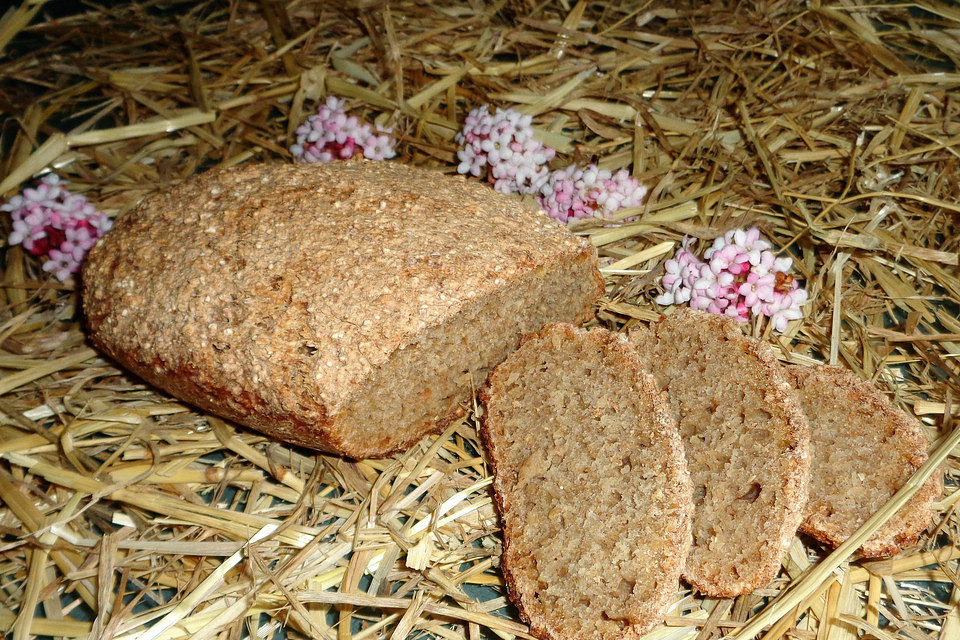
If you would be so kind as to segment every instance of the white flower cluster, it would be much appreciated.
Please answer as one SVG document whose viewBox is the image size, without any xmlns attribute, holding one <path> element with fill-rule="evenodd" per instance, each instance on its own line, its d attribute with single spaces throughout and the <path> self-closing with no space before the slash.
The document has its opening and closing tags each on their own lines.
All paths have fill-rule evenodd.
<svg viewBox="0 0 960 640">
<path fill-rule="evenodd" d="M 522 114 L 512 109 L 500 109 L 493 115 L 485 105 L 469 112 L 462 131 L 455 138 L 461 147 L 457 154 L 459 159 L 458 173 L 481 177 L 486 171 L 486 177 L 493 185 L 496 190 L 506 193 L 536 194 L 548 179 L 549 171 L 546 165 L 555 157 L 555 150 L 545 146 L 534 138 L 531 116 Z"/>
<path fill-rule="evenodd" d="M 458 145 L 459 173 L 487 179 L 499 191 L 506 193 L 535 194 L 540 204 L 551 217 L 564 222 L 584 217 L 603 217 L 622 208 L 639 206 L 648 191 L 624 170 L 613 173 L 590 163 L 585 169 L 573 165 L 551 173 L 547 164 L 555 157 L 555 150 L 544 145 L 534 137 L 531 116 L 522 114 L 512 109 L 501 109 L 492 114 L 486 104 L 468 113 L 463 129 L 456 137 Z"/>
<path fill-rule="evenodd" d="M 304 162 L 329 162 L 335 159 L 348 159 L 360 152 L 369 160 L 381 160 L 395 157 L 395 140 L 387 134 L 392 132 L 377 125 L 376 132 L 368 123 L 362 123 L 354 116 L 348 116 L 345 109 L 345 100 L 330 95 L 325 104 L 320 106 L 316 115 L 309 116 L 296 130 L 297 141 L 289 150 L 296 160 Z"/>
<path fill-rule="evenodd" d="M 776 257 L 772 250 L 772 245 L 756 228 L 732 230 L 715 239 L 711 247 L 705 250 L 703 262 L 690 250 L 692 239 L 685 238 L 678 253 L 665 263 L 665 273 L 661 281 L 664 292 L 655 300 L 662 305 L 689 303 L 691 308 L 731 317 L 745 323 L 751 315 L 769 317 L 775 331 L 785 332 L 790 321 L 802 318 L 802 306 L 808 299 L 807 292 L 790 272 L 793 260 L 788 257 Z"/>
<path fill-rule="evenodd" d="M 553 172 L 541 189 L 541 195 L 537 198 L 545 212 L 552 217 L 563 222 L 585 217 L 602 217 L 623 208 L 637 207 L 641 205 L 648 190 L 624 170 L 614 173 L 591 164 L 584 169 L 571 165 L 565 169 Z"/>
</svg>

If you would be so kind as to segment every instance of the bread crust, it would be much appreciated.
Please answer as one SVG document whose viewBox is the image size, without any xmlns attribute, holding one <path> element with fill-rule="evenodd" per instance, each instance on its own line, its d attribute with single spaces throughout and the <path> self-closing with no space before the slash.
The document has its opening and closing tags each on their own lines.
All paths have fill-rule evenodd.
<svg viewBox="0 0 960 640">
<path fill-rule="evenodd" d="M 358 442 L 340 428 L 340 416 L 391 356 L 413 345 L 429 329 L 449 326 L 504 288 L 542 282 L 563 268 L 583 279 L 582 296 L 570 300 L 569 319 L 580 323 L 590 318 L 603 289 L 594 249 L 539 211 L 474 181 L 392 162 L 310 164 L 254 164 L 207 172 L 153 196 L 122 218 L 89 255 L 83 271 L 82 294 L 86 327 L 94 346 L 151 384 L 209 412 L 296 444 L 356 458 L 385 456 L 404 449 L 465 413 L 470 389 L 448 399 L 423 421 L 382 430 Z M 509 342 L 520 336 L 492 336 Z"/>
<path fill-rule="evenodd" d="M 911 474 L 927 461 L 929 444 L 918 421 L 890 402 L 889 398 L 873 385 L 840 366 L 818 365 L 810 367 L 792 365 L 787 368 L 792 381 L 802 398 L 806 388 L 816 386 L 817 399 L 827 400 L 825 393 L 847 406 L 853 403 L 858 408 L 877 416 L 870 426 L 880 431 L 890 430 L 897 442 L 890 447 L 905 456 Z M 920 535 L 932 521 L 931 504 L 941 496 L 943 485 L 943 472 L 939 471 L 931 476 L 911 499 L 859 549 L 861 556 L 870 558 L 895 555 L 905 547 L 916 543 Z M 839 522 L 833 517 L 836 506 L 832 504 L 830 495 L 822 495 L 812 490 L 801 531 L 830 546 L 839 546 L 862 525 L 865 520 Z M 872 457 L 863 470 L 870 473 L 883 473 L 886 469 L 883 462 Z M 817 441 L 818 416 L 812 415 L 809 419 L 814 440 Z M 819 458 L 815 449 L 813 454 L 812 477 L 816 479 Z M 882 496 L 883 502 L 890 498 L 891 494 Z M 895 465 L 897 461 L 892 459 L 886 463 Z M 856 474 L 857 469 L 851 469 L 851 475 Z M 810 487 L 817 488 L 815 480 Z"/>
<path fill-rule="evenodd" d="M 671 559 L 675 561 L 670 572 L 674 584 L 679 578 L 689 546 L 693 508 L 692 488 L 681 441 L 665 397 L 650 374 L 646 371 L 636 351 L 627 344 L 623 337 L 601 328 L 583 330 L 564 323 L 550 323 L 538 332 L 526 335 L 521 342 L 521 349 L 553 335 L 569 341 L 582 337 L 589 339 L 610 358 L 615 358 L 621 371 L 633 381 L 638 393 L 648 395 L 652 400 L 659 432 L 665 435 L 670 443 L 668 468 L 675 477 L 672 488 L 685 507 L 682 518 L 673 523 L 664 523 L 664 536 L 676 538 L 677 552 Z M 532 598 L 531 576 L 525 574 L 528 558 L 517 553 L 511 544 L 515 527 L 514 518 L 519 516 L 510 508 L 508 480 L 500 458 L 500 446 L 494 433 L 499 430 L 489 409 L 503 380 L 512 374 L 512 358 L 508 359 L 492 371 L 478 397 L 486 409 L 481 416 L 481 428 L 479 434 L 494 480 L 492 491 L 494 504 L 500 519 L 503 536 L 503 549 L 500 565 L 507 591 L 522 620 L 530 626 L 531 633 L 542 640 L 577 640 L 558 633 L 549 620 L 551 612 L 537 599 Z M 648 602 L 643 618 L 625 628 L 619 636 L 627 640 L 640 637 L 662 622 L 665 611 L 676 593 L 676 589 L 664 589 L 656 600 Z"/>
<path fill-rule="evenodd" d="M 768 344 L 747 336 L 735 320 L 708 313 L 681 308 L 669 317 L 663 318 L 649 328 L 640 327 L 630 333 L 631 342 L 640 350 L 641 355 L 648 355 L 651 347 L 661 340 L 660 333 L 666 325 L 682 323 L 702 334 L 730 343 L 731 356 L 753 362 L 758 373 L 751 383 L 761 383 L 766 404 L 777 409 L 782 419 L 777 423 L 787 447 L 770 453 L 785 463 L 781 478 L 779 511 L 769 514 L 769 519 L 778 522 L 776 533 L 768 538 L 771 543 L 758 561 L 763 568 L 752 575 L 715 577 L 697 569 L 694 562 L 688 561 L 682 577 L 698 591 L 713 597 L 735 597 L 766 586 L 777 576 L 784 555 L 797 532 L 808 497 L 810 470 L 809 429 L 804 415 L 784 369 Z M 674 405 L 674 411 L 682 412 L 684 408 Z M 695 542 L 690 557 L 697 553 Z M 655 364 L 652 372 L 657 376 Z"/>
</svg>

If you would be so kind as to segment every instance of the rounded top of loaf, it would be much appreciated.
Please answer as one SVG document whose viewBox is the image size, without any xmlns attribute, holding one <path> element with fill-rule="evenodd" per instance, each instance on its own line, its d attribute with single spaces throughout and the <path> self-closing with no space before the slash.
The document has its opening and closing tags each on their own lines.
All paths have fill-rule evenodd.
<svg viewBox="0 0 960 640">
<path fill-rule="evenodd" d="M 252 164 L 209 171 L 156 194 L 121 219 L 89 255 L 83 273 L 85 313 L 96 343 L 135 355 L 146 366 L 160 357 L 166 370 L 197 370 L 197 359 L 212 358 L 227 384 L 258 385 L 281 375 L 286 382 L 267 403 L 274 407 L 302 401 L 303 393 L 284 396 L 283 386 L 309 387 L 319 419 L 336 412 L 344 398 L 395 350 L 413 342 L 419 331 L 453 316 L 470 300 L 492 292 L 534 267 L 572 260 L 594 250 L 536 208 L 474 181 L 388 161 L 320 164 Z M 244 394 L 247 389 L 221 389 L 226 394 Z"/>
</svg>

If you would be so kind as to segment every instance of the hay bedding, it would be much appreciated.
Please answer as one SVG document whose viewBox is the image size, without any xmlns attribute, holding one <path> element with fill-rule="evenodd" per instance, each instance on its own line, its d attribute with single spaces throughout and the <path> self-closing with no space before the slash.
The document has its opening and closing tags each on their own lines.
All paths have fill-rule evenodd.
<svg viewBox="0 0 960 640">
<path fill-rule="evenodd" d="M 766 589 L 732 600 L 704 600 L 684 592 L 656 639 L 739 637 L 823 639 L 957 638 L 960 633 L 960 522 L 956 510 L 958 415 L 960 176 L 960 7 L 947 3 L 871 4 L 809 2 L 732 3 L 472 2 L 450 6 L 419 3 L 217 2 L 89 7 L 77 14 L 50 20 L 40 0 L 11 8 L 0 20 L 0 109 L 4 110 L 0 193 L 5 199 L 43 168 L 54 167 L 104 210 L 120 216 L 152 191 L 209 167 L 284 156 L 294 128 L 328 94 L 344 95 L 355 112 L 396 129 L 402 161 L 453 167 L 455 133 L 468 109 L 487 102 L 531 113 L 542 139 L 560 151 L 556 166 L 572 161 L 632 170 L 653 192 L 644 208 L 619 212 L 611 223 L 577 222 L 601 252 L 609 287 L 598 321 L 613 328 L 655 318 L 655 280 L 684 235 L 709 239 L 728 229 L 756 224 L 794 255 L 812 296 L 804 318 L 781 336 L 762 323 L 749 328 L 776 346 L 785 361 L 837 361 L 881 386 L 922 418 L 949 476 L 936 528 L 896 559 L 860 563 L 848 544 L 829 556 L 807 538 L 796 538 L 779 578 Z M 453 640 L 529 637 L 506 606 L 497 565 L 499 545 L 486 468 L 471 417 L 390 460 L 354 461 L 311 455 L 201 415 L 124 375 L 87 348 L 77 321 L 74 286 L 52 280 L 17 247 L 7 248 L 0 300 L 0 625 L 14 637 L 181 638 L 307 636 L 341 640 L 432 635 Z"/>
</svg>

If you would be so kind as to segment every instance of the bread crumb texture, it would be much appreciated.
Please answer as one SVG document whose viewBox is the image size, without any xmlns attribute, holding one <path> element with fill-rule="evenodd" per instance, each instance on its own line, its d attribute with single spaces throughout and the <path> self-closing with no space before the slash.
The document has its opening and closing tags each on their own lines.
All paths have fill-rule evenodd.
<svg viewBox="0 0 960 640">
<path fill-rule="evenodd" d="M 735 320 L 703 312 L 681 309 L 657 324 L 631 332 L 631 340 L 661 386 L 666 389 L 684 443 L 694 495 L 693 544 L 683 577 L 700 592 L 715 597 L 734 597 L 766 586 L 777 574 L 784 554 L 797 531 L 808 495 L 810 458 L 808 426 L 784 371 L 767 344 L 745 336 Z"/>
<path fill-rule="evenodd" d="M 321 164 L 252 164 L 207 172 L 155 195 L 121 220 L 90 254 L 83 275 L 83 299 L 88 329 L 96 346 L 152 384 L 206 410 L 296 444 L 357 457 L 383 456 L 405 447 L 462 414 L 473 387 L 516 346 L 521 335 L 553 320 L 579 322 L 589 319 L 603 286 L 592 247 L 537 210 L 476 182 L 396 163 L 361 162 Z"/>
<path fill-rule="evenodd" d="M 823 365 L 811 367 L 790 366 L 788 370 L 810 424 L 812 457 L 810 496 L 801 530 L 832 546 L 838 546 L 853 534 L 901 488 L 915 471 L 926 462 L 929 443 L 918 421 L 895 406 L 875 387 L 844 368 Z M 942 491 L 942 473 L 935 473 L 905 505 L 872 537 L 860 549 L 862 556 L 873 557 L 896 554 L 903 547 L 914 543 L 933 518 L 931 507 Z"/>
<path fill-rule="evenodd" d="M 692 510 L 691 487 L 677 426 L 655 381 L 643 371 L 638 356 L 622 337 L 599 328 L 588 331 L 561 324 L 553 324 L 525 339 L 521 347 L 494 370 L 483 393 L 485 408 L 481 436 L 494 472 L 494 494 L 503 525 L 504 547 L 502 568 L 511 597 L 537 637 L 553 640 L 608 640 L 636 637 L 660 623 L 678 590 L 680 574 L 689 545 Z"/>
</svg>

